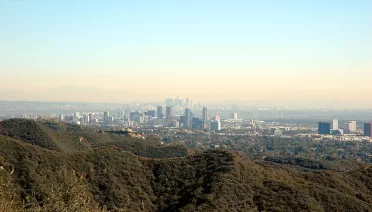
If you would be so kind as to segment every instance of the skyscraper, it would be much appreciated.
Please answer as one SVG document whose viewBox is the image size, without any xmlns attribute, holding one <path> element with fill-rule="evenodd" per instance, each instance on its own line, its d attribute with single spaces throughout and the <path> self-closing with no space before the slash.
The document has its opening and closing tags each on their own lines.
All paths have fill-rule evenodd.
<svg viewBox="0 0 372 212">
<path fill-rule="evenodd" d="M 345 133 L 357 132 L 356 131 L 358 130 L 356 130 L 357 128 L 356 121 L 350 121 L 346 124 L 345 129 Z"/>
<path fill-rule="evenodd" d="M 364 123 L 364 136 L 368 136 L 372 138 L 372 123 Z"/>
<path fill-rule="evenodd" d="M 166 118 L 165 125 L 170 126 L 168 125 L 172 125 L 174 116 L 173 113 L 173 106 L 167 106 L 166 109 Z"/>
<path fill-rule="evenodd" d="M 167 106 L 166 109 L 166 118 L 168 119 L 172 119 L 173 117 L 173 107 L 171 106 Z"/>
<path fill-rule="evenodd" d="M 90 112 L 88 118 L 89 116 L 89 124 L 92 124 L 93 122 L 93 114 L 91 113 Z"/>
<path fill-rule="evenodd" d="M 190 128 L 190 121 L 191 117 L 192 113 L 191 115 L 191 110 L 188 108 L 185 109 L 185 113 L 184 117 L 185 115 L 184 126 L 186 128 Z"/>
<path fill-rule="evenodd" d="M 338 121 L 337 119 L 334 119 L 331 124 L 331 129 L 334 130 L 338 130 L 338 124 L 339 126 Z"/>
<path fill-rule="evenodd" d="M 208 116 L 208 111 L 206 107 L 203 107 L 202 112 L 202 120 L 201 118 L 202 122 L 202 128 L 205 129 L 207 128 Z"/>
<path fill-rule="evenodd" d="M 208 119 L 208 112 L 207 107 L 203 107 L 202 112 L 202 119 L 203 121 L 207 121 Z"/>
<path fill-rule="evenodd" d="M 103 122 L 105 123 L 109 122 L 108 121 L 109 112 L 104 112 L 103 118 Z"/>
<path fill-rule="evenodd" d="M 163 108 L 160 104 L 158 107 L 157 105 L 157 118 L 159 119 L 163 119 L 164 115 L 163 114 Z"/>
<path fill-rule="evenodd" d="M 324 122 L 318 122 L 318 134 L 330 134 L 330 123 Z"/>
<path fill-rule="evenodd" d="M 156 117 L 156 111 L 154 110 L 148 110 L 147 116 L 148 115 L 150 117 Z"/>
<path fill-rule="evenodd" d="M 232 119 L 237 120 L 238 118 L 238 114 L 236 113 L 232 113 Z"/>
</svg>

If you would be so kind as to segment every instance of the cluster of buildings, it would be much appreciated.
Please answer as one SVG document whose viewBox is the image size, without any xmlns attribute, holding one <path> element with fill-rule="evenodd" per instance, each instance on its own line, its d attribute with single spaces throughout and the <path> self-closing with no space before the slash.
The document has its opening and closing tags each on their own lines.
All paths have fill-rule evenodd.
<svg viewBox="0 0 372 212">
<path fill-rule="evenodd" d="M 330 122 L 318 122 L 318 134 L 325 135 L 332 135 L 330 134 L 337 135 L 351 134 L 355 134 L 358 132 L 357 129 L 357 125 L 356 121 L 347 121 L 344 128 L 339 128 L 339 123 L 337 119 L 335 119 Z M 372 137 L 372 123 L 364 123 L 364 128 L 363 135 L 365 136 Z"/>
<path fill-rule="evenodd" d="M 178 97 L 174 98 L 175 99 L 169 98 L 165 100 L 165 105 L 154 106 L 144 109 L 135 109 L 137 110 L 128 109 L 125 111 L 120 111 L 112 115 L 108 112 L 92 112 L 79 114 L 79 112 L 69 115 L 60 115 L 59 120 L 61 121 L 84 125 L 107 126 L 138 127 L 146 126 L 161 127 L 167 127 L 198 130 L 204 130 L 209 129 L 215 131 L 221 130 L 221 118 L 217 115 L 209 116 L 207 107 L 203 107 L 199 104 L 195 105 L 191 99 L 187 98 L 185 100 Z M 231 120 L 238 120 L 238 113 L 231 113 Z"/>
<path fill-rule="evenodd" d="M 183 114 L 175 115 L 173 106 L 166 106 L 164 111 L 164 106 L 160 105 L 154 110 L 149 110 L 145 112 L 136 111 L 127 113 L 123 112 L 118 112 L 116 116 L 112 116 L 109 112 L 97 113 L 89 113 L 81 114 L 77 112 L 71 115 L 59 115 L 59 121 L 70 122 L 77 124 L 107 126 L 123 126 L 128 127 L 149 125 L 157 127 L 169 127 L 200 130 L 209 129 L 217 131 L 221 130 L 221 121 L 218 114 L 209 119 L 207 107 L 203 107 L 201 113 L 201 117 L 196 117 L 190 108 L 185 108 Z M 237 114 L 233 115 L 237 118 Z"/>
</svg>

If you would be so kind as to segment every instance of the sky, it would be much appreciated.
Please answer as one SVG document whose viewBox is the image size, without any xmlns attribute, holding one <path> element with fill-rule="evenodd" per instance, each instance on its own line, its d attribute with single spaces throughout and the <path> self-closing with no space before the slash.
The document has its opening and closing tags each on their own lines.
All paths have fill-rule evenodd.
<svg viewBox="0 0 372 212">
<path fill-rule="evenodd" d="M 39 0 L 0 0 L 0 100 L 11 100 L 117 102 L 162 100 L 168 97 L 183 96 L 202 102 L 235 101 L 271 101 L 306 102 L 317 105 L 327 101 L 343 101 L 345 105 L 349 104 L 372 107 L 372 1 L 368 0 L 254 0 L 186 0 L 150 0 L 122 1 L 66 0 L 61 1 Z"/>
</svg>

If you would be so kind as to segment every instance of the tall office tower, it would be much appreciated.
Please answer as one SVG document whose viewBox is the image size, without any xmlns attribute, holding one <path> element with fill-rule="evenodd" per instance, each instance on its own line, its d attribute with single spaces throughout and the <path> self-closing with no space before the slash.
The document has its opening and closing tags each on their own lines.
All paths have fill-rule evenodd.
<svg viewBox="0 0 372 212">
<path fill-rule="evenodd" d="M 208 116 L 208 112 L 207 107 L 203 107 L 202 112 L 202 120 L 201 118 L 202 122 L 202 128 L 205 129 L 207 128 Z"/>
<path fill-rule="evenodd" d="M 193 108 L 193 102 L 194 101 L 190 100 L 190 106 L 188 107 Z"/>
<path fill-rule="evenodd" d="M 61 114 L 59 116 L 59 121 L 63 121 L 64 120 L 64 116 L 65 115 Z"/>
<path fill-rule="evenodd" d="M 171 98 L 169 98 L 165 100 L 166 107 L 167 106 L 173 106 L 173 99 Z"/>
<path fill-rule="evenodd" d="M 185 115 L 184 126 L 186 128 L 190 128 L 190 121 L 192 114 L 191 110 L 188 108 L 186 108 L 185 111 L 184 117 Z"/>
<path fill-rule="evenodd" d="M 372 123 L 364 123 L 364 136 L 368 136 L 372 138 Z"/>
<path fill-rule="evenodd" d="M 330 134 L 330 123 L 324 122 L 318 122 L 318 134 Z"/>
<path fill-rule="evenodd" d="M 89 113 L 89 122 L 87 123 L 92 124 L 93 122 L 93 114 L 91 113 Z"/>
<path fill-rule="evenodd" d="M 338 130 L 338 124 L 339 126 L 338 121 L 339 120 L 335 119 L 333 121 L 332 119 L 331 125 L 331 129 L 334 130 Z"/>
<path fill-rule="evenodd" d="M 104 112 L 103 118 L 103 122 L 106 123 L 108 122 L 109 112 Z"/>
<path fill-rule="evenodd" d="M 357 129 L 356 122 L 357 121 L 350 121 L 346 124 L 345 129 L 345 133 L 357 132 L 356 131 L 356 127 Z"/>
<path fill-rule="evenodd" d="M 238 114 L 236 113 L 232 113 L 232 119 L 237 120 L 238 118 Z"/>
<path fill-rule="evenodd" d="M 185 104 L 186 108 L 189 108 L 189 100 L 190 102 L 189 98 L 186 98 L 186 103 Z"/>
<path fill-rule="evenodd" d="M 202 112 L 202 119 L 203 121 L 207 121 L 208 119 L 208 111 L 207 107 L 203 107 Z"/>
<path fill-rule="evenodd" d="M 163 114 L 163 108 L 160 104 L 158 107 L 157 105 L 157 118 L 159 119 L 163 119 L 164 115 Z"/>
<path fill-rule="evenodd" d="M 169 119 L 173 119 L 173 107 L 171 106 L 167 106 L 166 109 L 166 118 Z"/>
<path fill-rule="evenodd" d="M 156 117 L 156 111 L 154 110 L 148 110 L 147 116 L 148 115 L 150 117 Z"/>
<path fill-rule="evenodd" d="M 213 130 L 217 131 L 221 130 L 221 122 L 219 121 L 212 121 L 210 124 L 211 130 Z"/>
<path fill-rule="evenodd" d="M 357 125 L 356 121 L 351 121 L 352 125 L 352 132 L 356 132 L 357 130 Z"/>
</svg>

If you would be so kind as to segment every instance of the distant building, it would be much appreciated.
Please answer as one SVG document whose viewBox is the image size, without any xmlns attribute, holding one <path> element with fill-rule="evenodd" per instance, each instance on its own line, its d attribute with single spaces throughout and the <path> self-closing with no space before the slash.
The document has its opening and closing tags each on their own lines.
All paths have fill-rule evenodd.
<svg viewBox="0 0 372 212">
<path fill-rule="evenodd" d="M 91 124 L 93 123 L 93 114 L 91 113 L 89 113 L 88 118 L 89 116 L 88 120 L 89 119 L 88 123 Z"/>
<path fill-rule="evenodd" d="M 274 136 L 282 136 L 283 134 L 282 130 L 275 130 L 274 132 Z"/>
<path fill-rule="evenodd" d="M 157 118 L 159 119 L 163 119 L 164 115 L 163 114 L 163 108 L 160 104 L 158 107 L 157 105 Z"/>
<path fill-rule="evenodd" d="M 345 129 L 345 133 L 349 133 L 356 132 L 357 130 L 357 128 L 356 121 L 348 121 L 350 122 L 346 123 Z"/>
<path fill-rule="evenodd" d="M 185 126 L 184 125 L 186 121 L 184 120 L 186 120 L 185 116 L 180 116 L 180 121 L 179 119 L 180 125 L 181 123 L 184 128 Z"/>
<path fill-rule="evenodd" d="M 372 138 L 372 123 L 364 123 L 364 136 L 368 136 Z"/>
<path fill-rule="evenodd" d="M 331 125 L 331 129 L 334 130 L 338 130 L 339 126 L 338 120 L 337 119 L 333 119 L 335 120 L 332 120 Z"/>
<path fill-rule="evenodd" d="M 184 116 L 185 116 L 184 120 L 185 118 L 184 123 L 184 128 L 190 128 L 190 123 L 192 115 L 192 113 L 190 109 L 188 108 L 185 109 L 185 113 Z"/>
<path fill-rule="evenodd" d="M 343 129 L 336 129 L 338 130 L 333 130 L 333 135 L 337 135 L 340 136 L 344 135 L 344 133 Z"/>
<path fill-rule="evenodd" d="M 148 110 L 147 115 L 150 117 L 156 117 L 156 111 L 154 110 Z"/>
<path fill-rule="evenodd" d="M 203 107 L 202 112 L 202 123 L 203 129 L 206 129 L 207 128 L 208 116 L 208 112 L 207 107 Z"/>
<path fill-rule="evenodd" d="M 173 122 L 172 126 L 176 128 L 179 128 L 180 127 L 179 123 L 180 122 L 176 120 L 174 121 Z"/>
<path fill-rule="evenodd" d="M 169 119 L 173 119 L 173 107 L 171 106 L 166 106 L 166 118 Z"/>
<path fill-rule="evenodd" d="M 232 119 L 237 120 L 238 118 L 238 114 L 236 113 L 232 113 Z"/>
<path fill-rule="evenodd" d="M 106 124 L 113 124 L 114 120 L 115 119 L 111 116 L 108 116 L 106 122 Z"/>
<path fill-rule="evenodd" d="M 108 122 L 109 112 L 104 112 L 103 117 L 103 122 L 106 124 Z"/>
<path fill-rule="evenodd" d="M 207 107 L 203 107 L 202 112 L 202 119 L 203 121 L 207 121 L 208 119 L 208 111 Z"/>
<path fill-rule="evenodd" d="M 164 125 L 164 119 L 163 118 L 161 119 L 157 119 L 156 124 L 162 126 Z"/>
<path fill-rule="evenodd" d="M 63 121 L 64 120 L 64 116 L 65 115 L 61 114 L 59 116 L 59 121 Z"/>
<path fill-rule="evenodd" d="M 221 129 L 221 122 L 219 121 L 212 121 L 210 124 L 210 126 L 211 130 L 218 131 L 222 130 Z"/>
<path fill-rule="evenodd" d="M 192 119 L 192 129 L 200 129 L 204 128 L 203 126 L 203 122 L 200 118 L 194 117 Z"/>
<path fill-rule="evenodd" d="M 318 134 L 330 134 L 330 123 L 324 122 L 318 122 Z"/>
<path fill-rule="evenodd" d="M 220 122 L 220 118 L 219 115 L 215 115 L 213 119 L 215 121 Z"/>
<path fill-rule="evenodd" d="M 129 116 L 131 121 L 137 121 L 137 117 L 139 116 L 139 111 L 135 111 L 137 112 L 130 112 L 130 116 Z"/>
</svg>

